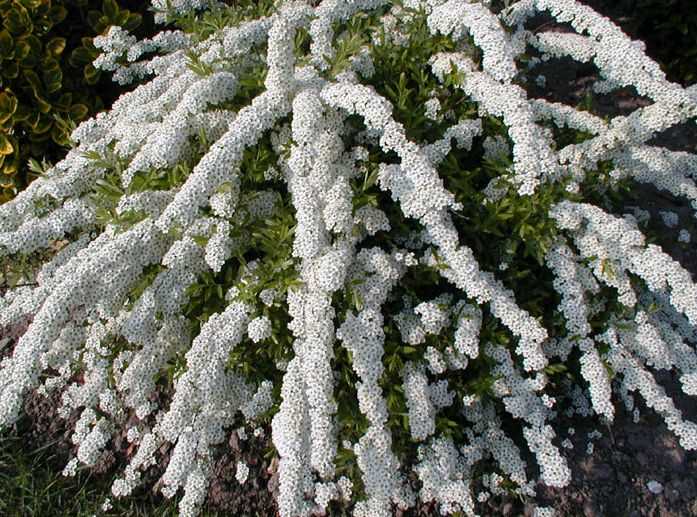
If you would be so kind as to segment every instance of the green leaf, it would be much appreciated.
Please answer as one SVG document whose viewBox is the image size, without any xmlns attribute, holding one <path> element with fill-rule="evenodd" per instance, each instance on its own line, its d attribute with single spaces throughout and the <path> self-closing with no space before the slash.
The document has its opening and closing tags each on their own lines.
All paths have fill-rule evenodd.
<svg viewBox="0 0 697 517">
<path fill-rule="evenodd" d="M 49 117 L 43 116 L 43 114 L 33 128 L 35 134 L 39 135 L 43 135 L 49 131 L 53 124 L 53 120 Z"/>
<path fill-rule="evenodd" d="M 2 76 L 9 79 L 16 79 L 19 75 L 19 67 L 16 61 L 11 61 L 2 64 L 2 67 L 0 67 L 0 73 L 2 73 Z"/>
<path fill-rule="evenodd" d="M 53 61 L 43 70 L 42 75 L 43 81 L 46 87 L 46 93 L 53 93 L 61 89 L 63 75 L 60 67 L 57 62 Z"/>
<path fill-rule="evenodd" d="M 83 66 L 89 64 L 93 61 L 94 57 L 88 48 L 82 46 L 73 50 L 70 56 L 69 60 L 70 66 L 78 67 Z"/>
<path fill-rule="evenodd" d="M 0 124 L 4 123 L 16 112 L 17 106 L 17 101 L 16 97 L 5 91 L 1 91 L 0 94 Z"/>
<path fill-rule="evenodd" d="M 102 15 L 101 11 L 95 10 L 89 10 L 86 17 L 87 18 L 87 22 L 91 29 L 95 32 L 99 34 L 105 29 L 100 22 L 100 19 Z"/>
<path fill-rule="evenodd" d="M 22 73 L 35 95 L 41 90 L 41 80 L 34 70 L 24 70 Z"/>
<path fill-rule="evenodd" d="M 25 40 L 17 40 L 15 46 L 15 59 L 19 61 L 24 61 L 31 52 L 31 45 Z"/>
<path fill-rule="evenodd" d="M 35 9 L 39 8 L 42 4 L 44 0 L 21 0 L 22 5 L 26 8 L 29 9 Z"/>
<path fill-rule="evenodd" d="M 70 108 L 72 104 L 72 92 L 64 92 L 54 104 L 54 108 L 59 111 L 67 112 Z"/>
<path fill-rule="evenodd" d="M 66 18 L 67 14 L 67 10 L 61 5 L 53 5 L 49 10 L 47 14 L 48 19 L 54 24 L 57 24 L 61 22 Z"/>
<path fill-rule="evenodd" d="M 130 13 L 127 19 L 123 25 L 123 28 L 128 31 L 131 32 L 141 25 L 142 21 L 142 16 L 137 13 Z"/>
<path fill-rule="evenodd" d="M 25 34 L 31 34 L 33 27 L 30 16 L 24 7 L 16 3 L 13 6 L 4 18 L 3 22 L 7 30 L 12 34 L 17 36 Z"/>
<path fill-rule="evenodd" d="M 34 96 L 34 100 L 38 108 L 39 112 L 44 114 L 48 113 L 51 109 L 51 105 L 37 93 L 35 91 Z"/>
<path fill-rule="evenodd" d="M 29 119 L 33 112 L 29 106 L 22 104 L 18 104 L 14 113 L 13 118 L 14 122 L 23 122 Z"/>
<path fill-rule="evenodd" d="M 70 145 L 70 140 L 69 136 L 58 124 L 54 124 L 51 129 L 51 138 L 53 142 L 60 146 L 69 147 Z"/>
<path fill-rule="evenodd" d="M 100 73 L 100 71 L 95 68 L 92 64 L 86 64 L 83 70 L 83 74 L 86 81 L 90 84 L 95 84 L 98 80 Z"/>
<path fill-rule="evenodd" d="M 77 103 L 79 104 L 74 104 L 70 107 L 69 114 L 72 119 L 77 120 L 81 120 L 88 114 L 89 110 L 87 106 L 83 104 Z"/>
<path fill-rule="evenodd" d="M 0 58 L 9 58 L 14 48 L 14 41 L 10 33 L 6 30 L 0 30 Z"/>
<path fill-rule="evenodd" d="M 117 4 L 115 0 L 104 0 L 103 3 L 102 10 L 105 16 L 109 18 L 109 21 L 116 20 L 119 13 L 119 9 Z"/>
</svg>

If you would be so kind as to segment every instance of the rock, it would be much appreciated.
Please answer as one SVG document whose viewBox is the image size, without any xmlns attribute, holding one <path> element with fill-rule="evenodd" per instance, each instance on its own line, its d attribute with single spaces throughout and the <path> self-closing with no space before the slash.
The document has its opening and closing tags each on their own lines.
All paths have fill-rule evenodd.
<svg viewBox="0 0 697 517">
<path fill-rule="evenodd" d="M 654 480 L 650 480 L 646 485 L 649 491 L 654 494 L 657 495 L 662 493 L 664 488 L 662 484 Z"/>
</svg>

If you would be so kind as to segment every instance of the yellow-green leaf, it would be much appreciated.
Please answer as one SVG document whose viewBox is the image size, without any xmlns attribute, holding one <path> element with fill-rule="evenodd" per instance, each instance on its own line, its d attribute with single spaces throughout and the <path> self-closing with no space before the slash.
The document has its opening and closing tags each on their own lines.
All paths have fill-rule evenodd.
<svg viewBox="0 0 697 517">
<path fill-rule="evenodd" d="M 28 69 L 23 71 L 23 75 L 26 80 L 29 84 L 35 95 L 40 91 L 41 87 L 41 82 L 38 76 L 34 70 Z"/>
<path fill-rule="evenodd" d="M 68 146 L 70 142 L 68 137 L 69 135 L 62 129 L 56 124 L 54 124 L 51 130 L 51 138 L 56 145 L 64 146 Z"/>
<path fill-rule="evenodd" d="M 44 2 L 44 0 L 21 0 L 22 5 L 28 9 L 35 9 L 41 6 Z"/>
<path fill-rule="evenodd" d="M 71 117 L 75 120 L 81 120 L 87 115 L 88 111 L 88 107 L 83 104 L 78 103 L 71 106 L 69 113 Z"/>
<path fill-rule="evenodd" d="M 14 147 L 7 136 L 3 133 L 0 133 L 0 154 L 1 156 L 12 154 L 14 151 Z"/>
<path fill-rule="evenodd" d="M 34 127 L 34 133 L 41 135 L 49 131 L 53 123 L 53 121 L 50 117 L 46 116 L 41 116 L 38 122 Z"/>
<path fill-rule="evenodd" d="M 16 173 L 18 169 L 19 162 L 17 158 L 17 155 L 15 155 L 15 159 L 9 162 L 6 162 L 3 167 L 3 173 L 8 176 L 12 175 Z"/>
<path fill-rule="evenodd" d="M 65 38 L 59 37 L 55 37 L 46 44 L 46 48 L 51 55 L 55 57 L 59 56 L 64 50 L 66 45 L 66 41 Z"/>
<path fill-rule="evenodd" d="M 88 84 L 95 84 L 97 81 L 99 76 L 99 72 L 93 65 L 87 64 L 83 70 L 84 77 Z"/>
<path fill-rule="evenodd" d="M 64 92 L 56 102 L 54 102 L 54 107 L 59 111 L 67 112 L 72 104 L 72 92 Z"/>
<path fill-rule="evenodd" d="M 29 43 L 25 40 L 17 40 L 15 46 L 15 59 L 22 61 L 22 60 L 26 59 L 29 55 L 31 51 L 31 47 Z"/>
<path fill-rule="evenodd" d="M 17 108 L 17 99 L 11 94 L 5 91 L 0 92 L 0 123 L 3 123 L 10 117 L 14 114 Z"/>
<path fill-rule="evenodd" d="M 35 100 L 38 110 L 42 113 L 48 113 L 51 109 L 51 105 L 37 93 L 35 92 L 34 96 Z"/>
<path fill-rule="evenodd" d="M 21 4 L 14 3 L 12 8 L 4 21 L 6 28 L 12 33 L 17 35 L 30 34 L 33 32 L 33 25 L 31 17 L 26 9 Z"/>
<path fill-rule="evenodd" d="M 14 113 L 13 118 L 14 122 L 22 122 L 27 120 L 32 114 L 31 109 L 27 106 L 22 104 L 18 104 Z"/>
<path fill-rule="evenodd" d="M 128 31 L 131 32 L 141 25 L 142 21 L 142 16 L 137 13 L 130 13 L 126 21 L 123 25 L 123 28 Z"/>
</svg>

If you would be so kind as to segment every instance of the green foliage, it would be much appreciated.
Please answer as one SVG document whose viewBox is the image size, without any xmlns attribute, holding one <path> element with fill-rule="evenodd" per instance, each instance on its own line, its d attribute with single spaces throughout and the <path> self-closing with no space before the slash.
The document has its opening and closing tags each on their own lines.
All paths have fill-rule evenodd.
<svg viewBox="0 0 697 517">
<path fill-rule="evenodd" d="M 202 13 L 194 10 L 189 11 L 184 14 L 177 14 L 170 10 L 162 11 L 152 8 L 153 12 L 165 15 L 165 23 L 173 25 L 185 32 L 193 35 L 196 42 L 204 40 L 215 32 L 226 27 L 234 27 L 245 21 L 268 16 L 274 11 L 274 0 L 226 0 L 221 4 L 214 3 Z"/>
<path fill-rule="evenodd" d="M 100 507 L 114 478 L 113 471 L 102 474 L 96 474 L 79 469 L 75 477 L 65 477 L 60 473 L 67 460 L 67 453 L 57 447 L 57 439 L 38 444 L 33 440 L 27 440 L 26 436 L 30 431 L 30 422 L 27 418 L 19 422 L 17 431 L 0 437 L 0 513 L 5 517 L 47 516 L 84 517 L 95 515 L 104 515 L 140 517 L 173 517 L 177 515 L 177 497 L 167 500 L 163 496 L 145 492 L 133 498 L 112 499 L 113 508 L 108 512 L 102 512 Z M 204 516 L 213 514 L 202 512 Z"/>
<path fill-rule="evenodd" d="M 63 2 L 47 0 L 0 0 L 0 152 L 0 202 L 10 199 L 37 175 L 36 169 L 26 166 L 30 158 L 53 160 L 60 158 L 70 144 L 69 136 L 77 123 L 104 107 L 104 84 L 99 86 L 100 76 L 91 64 L 97 54 L 92 42 L 93 37 L 105 31 L 110 25 L 120 25 L 130 30 L 141 24 L 141 15 L 118 7 L 115 0 L 70 0 Z"/>
</svg>

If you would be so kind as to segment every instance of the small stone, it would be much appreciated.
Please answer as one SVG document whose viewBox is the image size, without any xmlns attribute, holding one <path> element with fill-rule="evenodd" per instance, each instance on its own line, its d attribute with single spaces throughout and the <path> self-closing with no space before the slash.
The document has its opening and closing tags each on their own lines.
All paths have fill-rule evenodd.
<svg viewBox="0 0 697 517">
<path fill-rule="evenodd" d="M 652 480 L 647 483 L 647 487 L 650 492 L 656 495 L 661 494 L 663 491 L 663 485 L 655 480 Z"/>
</svg>

